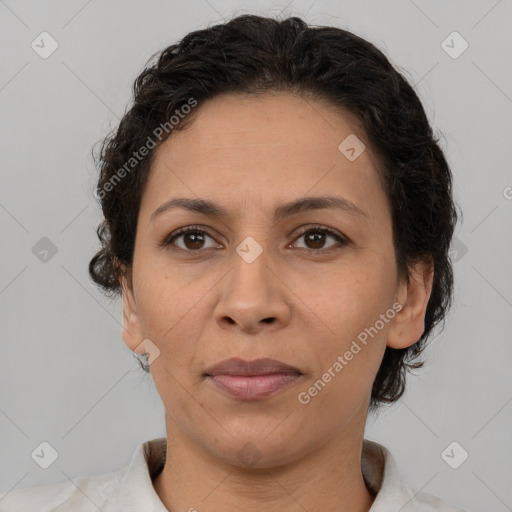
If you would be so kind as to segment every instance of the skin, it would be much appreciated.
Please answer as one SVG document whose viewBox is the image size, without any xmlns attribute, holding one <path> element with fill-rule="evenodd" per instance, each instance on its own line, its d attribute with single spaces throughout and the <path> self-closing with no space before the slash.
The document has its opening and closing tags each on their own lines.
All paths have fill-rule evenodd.
<svg viewBox="0 0 512 512">
<path fill-rule="evenodd" d="M 123 282 L 123 340 L 132 351 L 144 353 L 143 339 L 148 339 L 161 351 L 149 368 L 166 411 L 167 459 L 163 472 L 152 483 L 162 502 L 170 510 L 227 511 L 368 511 L 375 497 L 366 487 L 361 470 L 361 451 L 372 384 L 386 347 L 403 348 L 414 344 L 423 333 L 425 312 L 431 290 L 433 271 L 425 262 L 411 269 L 411 283 L 398 280 L 392 236 L 391 213 L 367 139 L 348 116 L 334 111 L 331 105 L 282 92 L 253 96 L 222 95 L 199 106 L 190 114 L 192 121 L 184 131 L 176 131 L 156 151 L 139 213 L 132 272 Z M 208 366 L 235 356 L 248 360 L 269 356 L 301 369 L 301 379 L 265 399 L 251 401 L 233 399 L 201 376 Z M 403 308 L 307 405 L 298 402 L 298 393 L 308 390 L 349 347 L 358 334 L 374 324 L 396 302 Z M 278 204 L 310 196 L 340 195 L 363 209 L 365 216 L 331 208 L 305 211 L 273 223 L 273 212 Z M 228 217 L 220 219 L 182 209 L 172 209 L 151 220 L 151 214 L 162 204 L 175 197 L 211 199 L 230 212 Z M 316 224 L 330 228 L 350 240 L 345 246 L 327 234 L 323 242 L 299 233 L 299 228 Z M 337 147 L 349 134 L 355 134 L 367 147 L 356 160 L 350 162 Z M 158 244 L 181 227 L 197 225 L 207 233 L 199 242 L 183 235 L 166 248 Z M 235 251 L 249 235 L 257 241 L 263 252 L 250 264 Z M 254 466 L 237 455 L 249 441 L 260 458 Z"/>
</svg>

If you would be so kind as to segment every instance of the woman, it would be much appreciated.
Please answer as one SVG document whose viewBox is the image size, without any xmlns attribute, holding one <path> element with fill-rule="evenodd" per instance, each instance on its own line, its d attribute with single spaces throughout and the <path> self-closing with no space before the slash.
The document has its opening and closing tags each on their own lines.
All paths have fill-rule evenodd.
<svg viewBox="0 0 512 512">
<path fill-rule="evenodd" d="M 457 216 L 452 196 L 452 175 L 414 89 L 375 46 L 347 31 L 330 27 L 311 28 L 298 18 L 280 20 L 247 15 L 191 34 L 163 51 L 135 80 L 133 105 L 103 145 L 100 158 L 101 175 L 95 192 L 106 218 L 97 230 L 103 248 L 90 261 L 90 277 L 109 295 L 123 294 L 123 339 L 131 351 L 149 357 L 147 365 L 165 407 L 167 436 L 140 444 L 129 466 L 121 471 L 48 486 L 12 491 L 0 501 L 0 510 L 205 511 L 458 511 L 462 510 L 402 482 L 391 454 L 382 445 L 363 439 L 366 416 L 403 396 L 407 368 L 421 366 L 416 360 L 435 326 L 444 318 L 452 299 L 453 277 L 448 252 Z"/>
</svg>

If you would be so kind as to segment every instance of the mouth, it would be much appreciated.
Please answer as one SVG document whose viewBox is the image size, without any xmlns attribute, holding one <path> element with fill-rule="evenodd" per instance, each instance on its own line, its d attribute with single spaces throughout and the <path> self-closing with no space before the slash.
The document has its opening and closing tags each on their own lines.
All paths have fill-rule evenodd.
<svg viewBox="0 0 512 512">
<path fill-rule="evenodd" d="M 242 400 L 258 400 L 269 396 L 299 380 L 304 375 L 297 368 L 276 360 L 267 358 L 250 361 L 245 361 L 239 358 L 233 358 L 224 361 L 208 369 L 203 375 L 206 379 L 218 388 L 232 397 Z"/>
</svg>

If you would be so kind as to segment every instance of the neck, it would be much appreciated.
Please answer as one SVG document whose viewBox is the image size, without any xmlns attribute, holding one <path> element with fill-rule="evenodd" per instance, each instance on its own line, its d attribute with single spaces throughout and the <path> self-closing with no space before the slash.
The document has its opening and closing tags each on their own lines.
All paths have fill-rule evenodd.
<svg viewBox="0 0 512 512">
<path fill-rule="evenodd" d="M 244 468 L 220 459 L 186 436 L 168 420 L 167 431 L 167 453 L 165 467 L 154 481 L 154 487 L 162 502 L 169 511 L 187 510 L 194 511 L 224 512 L 234 510 L 243 510 L 249 512 L 269 512 L 277 510 L 281 512 L 302 512 L 306 510 L 322 510 L 326 512 L 368 512 L 375 496 L 366 486 L 361 470 L 361 458 L 364 428 L 354 429 L 360 433 L 354 437 L 354 432 L 347 428 L 337 437 L 329 440 L 313 452 L 286 464 L 265 468 Z"/>
</svg>

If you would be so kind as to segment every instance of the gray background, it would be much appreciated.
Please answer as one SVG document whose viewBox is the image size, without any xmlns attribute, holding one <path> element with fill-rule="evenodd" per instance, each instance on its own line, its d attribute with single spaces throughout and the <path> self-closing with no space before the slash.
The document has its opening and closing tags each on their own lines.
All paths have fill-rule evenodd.
<svg viewBox="0 0 512 512">
<path fill-rule="evenodd" d="M 397 1 L 297 0 L 292 2 L 211 0 L 128 2 L 91 0 L 33 2 L 0 0 L 0 46 L 2 50 L 0 80 L 0 135 L 1 151 L 0 224 L 2 231 L 0 282 L 1 347 L 0 372 L 0 487 L 2 491 L 117 470 L 126 465 L 139 442 L 165 435 L 163 409 L 150 377 L 143 375 L 121 336 L 121 301 L 109 302 L 88 280 L 87 265 L 98 245 L 94 230 L 101 218 L 91 193 L 96 175 L 90 154 L 92 146 L 114 127 L 130 99 L 132 82 L 153 53 L 195 30 L 241 13 L 299 15 L 311 23 L 333 25 L 350 30 L 376 44 L 415 85 L 455 175 L 455 196 L 464 213 L 454 250 L 457 295 L 444 331 L 428 346 L 426 367 L 410 379 L 403 401 L 368 422 L 366 437 L 386 445 L 395 457 L 404 481 L 472 510 L 512 511 L 511 458 L 512 389 L 510 375 L 512 315 L 511 225 L 512 201 L 510 150 L 512 107 L 512 1 Z M 30 456 L 43 440 L 49 442 L 60 455 L 45 471 Z M 60 44 L 51 56 L 43 60 L 30 45 L 45 30 Z M 455 440 L 470 456 L 458 469 L 452 469 L 440 455 Z M 470 44 L 467 50 L 455 59 L 444 50 L 441 43 L 455 30 Z M 57 247 L 57 253 L 43 263 L 32 248 L 45 236 Z M 458 447 L 450 454 L 455 461 L 462 452 Z"/>
</svg>

